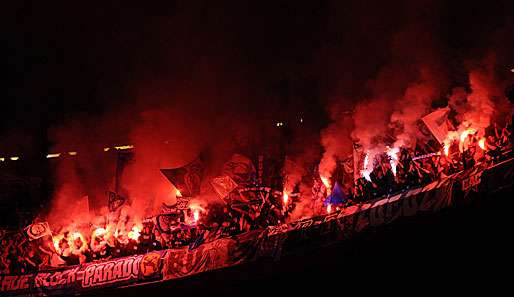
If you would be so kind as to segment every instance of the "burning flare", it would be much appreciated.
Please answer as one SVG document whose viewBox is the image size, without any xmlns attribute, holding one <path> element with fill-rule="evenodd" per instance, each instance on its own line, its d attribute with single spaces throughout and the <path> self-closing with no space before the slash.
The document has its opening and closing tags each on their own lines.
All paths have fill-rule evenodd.
<svg viewBox="0 0 514 297">
<path fill-rule="evenodd" d="M 483 150 L 486 150 L 486 140 L 485 138 L 481 138 L 478 143 L 479 147 Z"/>
<path fill-rule="evenodd" d="M 141 228 L 137 227 L 138 226 L 133 226 L 131 231 L 128 232 L 127 236 L 131 239 L 138 241 L 140 234 Z"/>
<path fill-rule="evenodd" d="M 330 214 L 332 210 L 332 208 L 331 204 L 329 204 L 327 205 L 327 209 L 326 209 L 328 214 Z"/>
<path fill-rule="evenodd" d="M 460 140 L 459 145 L 459 149 L 461 153 L 464 151 L 465 147 L 465 144 L 467 147 L 466 141 L 469 135 L 475 134 L 477 132 L 476 129 L 472 128 L 468 128 L 461 133 L 459 138 Z"/>
<path fill-rule="evenodd" d="M 289 197 L 289 196 L 285 191 L 283 194 L 283 201 L 285 207 L 288 203 Z"/>
<path fill-rule="evenodd" d="M 106 234 L 107 232 L 108 231 L 104 228 L 100 227 L 96 229 L 95 229 L 93 233 L 93 236 L 102 236 Z"/>
<path fill-rule="evenodd" d="M 200 214 L 198 209 L 195 209 L 193 213 L 194 223 L 198 222 L 199 218 L 200 218 Z"/>
<path fill-rule="evenodd" d="M 389 162 L 391 166 L 391 169 L 394 175 L 396 176 L 396 174 L 397 170 L 396 170 L 398 162 L 398 156 L 399 148 L 395 147 L 395 148 L 386 147 L 386 152 L 390 159 Z"/>
<path fill-rule="evenodd" d="M 370 175 L 372 171 L 372 169 L 368 168 L 369 162 L 369 153 L 366 153 L 366 155 L 364 159 L 363 170 L 361 170 L 361 176 L 363 176 L 366 180 L 371 181 Z"/>
<path fill-rule="evenodd" d="M 327 195 L 330 195 L 331 191 L 330 183 L 328 178 L 327 177 L 321 176 L 321 180 L 325 187 L 327 191 Z"/>
<path fill-rule="evenodd" d="M 450 142 L 447 142 L 445 141 L 443 149 L 444 151 L 444 155 L 447 156 L 449 155 Z"/>
</svg>

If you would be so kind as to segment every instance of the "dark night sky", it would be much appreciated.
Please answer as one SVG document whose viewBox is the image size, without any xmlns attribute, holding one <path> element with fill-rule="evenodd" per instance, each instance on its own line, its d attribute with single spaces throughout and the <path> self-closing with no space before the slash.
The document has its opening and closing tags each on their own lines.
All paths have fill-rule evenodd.
<svg viewBox="0 0 514 297">
<path fill-rule="evenodd" d="M 46 2 L 18 3 L 4 9 L 8 22 L 4 36 L 5 62 L 7 73 L 2 98 L 0 136 L 1 149 L 5 151 L 44 149 L 47 128 L 62 125 L 78 115 L 101 116 L 119 107 L 131 105 L 141 90 L 151 88 L 155 81 L 172 81 L 174 85 L 202 85 L 202 81 L 213 77 L 212 71 L 223 69 L 222 75 L 245 82 L 245 87 L 256 89 L 276 101 L 288 105 L 293 97 L 311 110 L 322 111 L 327 97 L 343 92 L 359 92 L 337 82 L 344 77 L 350 86 L 364 84 L 387 59 L 386 45 L 390 36 L 408 22 L 427 21 L 444 45 L 447 62 L 458 81 L 460 64 L 492 46 L 490 38 L 497 29 L 512 20 L 514 11 L 512 1 L 484 1 L 480 5 L 469 1 L 419 2 L 415 3 L 383 1 L 376 3 L 364 1 L 347 2 L 304 1 L 231 1 L 168 1 L 165 5 L 133 6 L 123 1 L 112 1 L 107 4 L 50 4 Z M 348 60 L 354 61 L 348 69 Z"/>
</svg>

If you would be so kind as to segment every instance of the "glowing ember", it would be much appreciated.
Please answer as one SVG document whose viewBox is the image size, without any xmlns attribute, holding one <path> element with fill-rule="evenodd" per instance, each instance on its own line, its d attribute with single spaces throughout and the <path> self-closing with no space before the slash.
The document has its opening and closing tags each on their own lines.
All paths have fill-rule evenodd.
<svg viewBox="0 0 514 297">
<path fill-rule="evenodd" d="M 284 192 L 283 195 L 283 201 L 284 205 L 287 205 L 289 198 L 288 194 Z"/>
<path fill-rule="evenodd" d="M 449 153 L 450 143 L 445 142 L 444 147 L 443 146 L 445 156 L 448 156 Z"/>
<path fill-rule="evenodd" d="M 87 243 L 83 235 L 79 232 L 73 232 L 71 238 L 72 240 L 70 246 L 72 251 L 75 252 L 81 252 L 87 249 Z M 68 241 L 69 242 L 70 242 L 69 238 Z"/>
<path fill-rule="evenodd" d="M 192 213 L 192 217 L 189 218 L 189 223 L 192 224 L 197 224 L 197 223 L 200 219 L 200 214 L 203 212 L 205 212 L 205 209 L 201 207 L 201 206 L 197 204 L 192 204 L 194 205 L 190 205 L 189 208 L 190 209 Z"/>
<path fill-rule="evenodd" d="M 332 209 L 332 208 L 331 204 L 328 204 L 327 207 L 327 213 L 331 213 Z"/>
<path fill-rule="evenodd" d="M 199 217 L 200 219 L 200 214 L 198 209 L 196 209 L 195 211 L 194 209 L 193 216 L 195 224 L 197 221 L 198 223 Z"/>
<path fill-rule="evenodd" d="M 177 196 L 175 197 L 182 197 L 182 195 L 180 191 L 181 190 L 176 189 L 175 195 Z"/>
<path fill-rule="evenodd" d="M 139 227 L 135 226 L 133 226 L 131 231 L 128 232 L 127 236 L 131 239 L 138 241 L 139 236 L 140 238 L 140 233 L 141 229 Z"/>
<path fill-rule="evenodd" d="M 54 247 L 57 252 L 60 253 L 62 252 L 60 247 L 59 244 L 61 240 L 62 240 L 64 236 L 61 234 L 62 235 L 53 236 L 52 240 L 53 240 Z"/>
<path fill-rule="evenodd" d="M 486 148 L 486 140 L 485 138 L 481 138 L 478 143 L 479 147 L 483 150 L 487 149 Z"/>
<path fill-rule="evenodd" d="M 460 134 L 459 140 L 460 139 L 459 145 L 459 149 L 462 153 L 464 150 L 464 145 L 466 140 L 469 135 L 476 133 L 476 130 L 472 128 L 469 128 L 465 130 Z"/>
</svg>

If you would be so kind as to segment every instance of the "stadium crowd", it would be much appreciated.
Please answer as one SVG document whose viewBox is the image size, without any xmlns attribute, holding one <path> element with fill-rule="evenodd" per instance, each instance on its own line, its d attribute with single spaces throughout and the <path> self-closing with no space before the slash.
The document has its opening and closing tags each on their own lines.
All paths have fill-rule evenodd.
<svg viewBox="0 0 514 297">
<path fill-rule="evenodd" d="M 162 214 L 151 220 L 144 221 L 141 229 L 131 235 L 122 233 L 113 236 L 107 229 L 90 227 L 90 235 L 66 234 L 61 238 L 29 240 L 23 232 L 5 232 L 1 235 L 0 274 L 28 273 L 57 266 L 72 265 L 148 252 L 153 250 L 185 248 L 193 249 L 203 243 L 212 241 L 218 238 L 236 235 L 248 231 L 278 224 L 286 221 L 298 202 L 295 198 L 285 202 L 281 197 L 272 195 L 257 206 L 250 203 L 216 204 L 209 205 L 209 211 L 200 218 L 196 218 L 193 223 L 186 223 L 185 217 L 192 214 L 185 212 L 178 212 L 174 215 Z M 466 139 L 457 139 L 446 148 L 437 153 L 416 157 L 413 151 L 403 148 L 399 150 L 395 171 L 389 156 L 385 153 L 376 157 L 373 161 L 373 170 L 368 177 L 363 176 L 355 181 L 353 189 L 346 189 L 344 198 L 337 207 L 343 207 L 426 185 L 434 181 L 457 172 L 471 168 L 478 164 L 488 165 L 501 161 L 512 148 L 512 127 L 508 126 L 502 129 L 495 127 L 481 140 L 473 133 L 467 134 Z M 327 190 L 321 199 L 326 199 Z"/>
</svg>

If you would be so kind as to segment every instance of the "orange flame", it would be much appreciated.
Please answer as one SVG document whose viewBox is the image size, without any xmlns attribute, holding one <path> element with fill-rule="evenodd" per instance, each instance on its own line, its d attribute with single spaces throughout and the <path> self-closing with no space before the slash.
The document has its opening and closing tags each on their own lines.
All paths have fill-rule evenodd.
<svg viewBox="0 0 514 297">
<path fill-rule="evenodd" d="M 200 218 L 200 214 L 198 209 L 195 209 L 193 213 L 194 222 L 196 222 L 194 223 L 198 222 L 199 218 Z"/>
<path fill-rule="evenodd" d="M 284 205 L 287 205 L 289 199 L 289 195 L 288 194 L 284 192 L 283 195 L 283 201 Z"/>
<path fill-rule="evenodd" d="M 327 191 L 327 193 L 329 196 L 331 192 L 330 183 L 327 177 L 321 176 L 321 180 L 325 187 Z"/>
<path fill-rule="evenodd" d="M 60 247 L 59 244 L 61 240 L 62 240 L 64 236 L 61 234 L 56 236 L 53 236 L 52 240 L 53 240 L 54 247 L 57 252 L 57 253 L 61 253 L 62 252 Z"/>
<path fill-rule="evenodd" d="M 107 232 L 105 228 L 100 227 L 96 229 L 93 232 L 93 236 L 102 236 L 106 234 Z"/>
<path fill-rule="evenodd" d="M 175 197 L 182 197 L 182 195 L 179 189 L 176 189 L 175 195 L 177 196 Z"/>
<path fill-rule="evenodd" d="M 200 220 L 200 216 L 201 212 L 205 212 L 205 209 L 201 207 L 201 206 L 197 204 L 192 204 L 194 205 L 190 205 L 189 208 L 192 212 L 192 218 L 189 219 L 191 224 L 195 224 Z"/>
<path fill-rule="evenodd" d="M 469 128 L 465 130 L 460 134 L 459 140 L 460 139 L 459 145 L 459 149 L 462 153 L 464 151 L 464 147 L 465 141 L 468 136 L 468 135 L 476 133 L 476 129 L 472 128 Z"/>
<path fill-rule="evenodd" d="M 445 142 L 444 147 L 443 146 L 445 156 L 448 156 L 449 154 L 450 143 Z"/>
<path fill-rule="evenodd" d="M 481 138 L 478 143 L 479 147 L 483 150 L 486 150 L 486 140 L 485 138 Z"/>
<path fill-rule="evenodd" d="M 136 241 L 138 241 L 139 236 L 140 238 L 140 233 L 141 229 L 139 227 L 135 226 L 133 226 L 131 231 L 128 232 L 127 236 L 132 239 Z"/>
<path fill-rule="evenodd" d="M 74 252 L 81 252 L 87 249 L 87 242 L 81 232 L 73 232 L 72 234 L 71 241 L 72 239 L 72 244 L 70 244 L 71 250 Z M 80 241 L 80 247 L 77 247 L 76 244 L 78 241 L 79 239 Z M 70 242 L 69 238 L 68 241 L 69 242 Z"/>
<path fill-rule="evenodd" d="M 328 204 L 327 207 L 327 213 L 329 213 L 330 214 L 332 210 L 332 208 L 331 204 Z"/>
<path fill-rule="evenodd" d="M 363 176 L 366 180 L 371 181 L 370 175 L 372 171 L 372 168 L 368 168 L 369 162 L 369 153 L 366 153 L 363 164 L 363 170 L 361 170 L 361 176 Z"/>
</svg>

